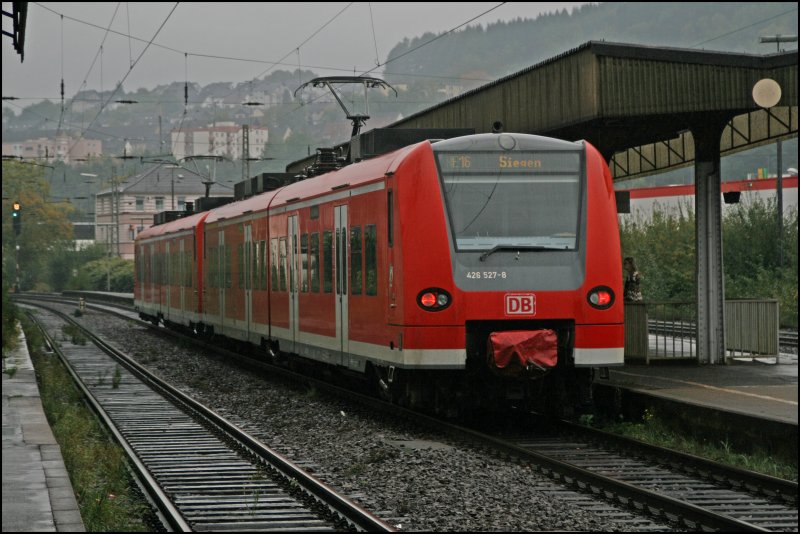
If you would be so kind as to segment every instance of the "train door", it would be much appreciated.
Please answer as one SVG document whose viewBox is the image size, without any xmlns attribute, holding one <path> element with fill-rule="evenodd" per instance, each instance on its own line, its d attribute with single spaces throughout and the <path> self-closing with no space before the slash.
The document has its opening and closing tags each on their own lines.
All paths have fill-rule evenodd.
<svg viewBox="0 0 800 534">
<path fill-rule="evenodd" d="M 299 276 L 297 264 L 298 262 L 298 228 L 297 215 L 288 216 L 288 228 L 287 232 L 288 242 L 288 270 L 289 312 L 289 327 L 291 332 L 292 352 L 296 351 L 295 345 L 298 341 L 299 321 L 298 291 L 299 287 Z"/>
<path fill-rule="evenodd" d="M 219 316 L 220 334 L 224 334 L 225 304 L 225 296 L 228 276 L 227 269 L 224 230 L 219 230 L 217 262 L 218 260 L 218 310 Z"/>
<path fill-rule="evenodd" d="M 249 340 L 252 322 L 252 233 L 252 226 L 248 225 L 244 227 L 244 259 L 243 263 L 244 275 L 244 288 L 245 310 L 245 323 L 247 339 Z"/>
<path fill-rule="evenodd" d="M 349 306 L 347 288 L 348 268 L 348 259 L 347 246 L 348 240 L 347 205 L 334 207 L 334 226 L 335 234 L 334 247 L 336 307 L 336 331 L 338 344 L 342 353 L 343 360 L 349 349 Z"/>
</svg>

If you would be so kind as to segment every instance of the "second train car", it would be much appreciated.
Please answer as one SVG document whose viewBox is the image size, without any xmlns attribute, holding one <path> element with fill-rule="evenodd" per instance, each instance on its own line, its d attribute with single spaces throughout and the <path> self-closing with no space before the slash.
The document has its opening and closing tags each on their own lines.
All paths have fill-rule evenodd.
<svg viewBox="0 0 800 534">
<path fill-rule="evenodd" d="M 587 142 L 571 142 L 524 134 L 474 134 L 435 142 L 425 141 L 205 212 L 146 229 L 136 239 L 135 305 L 143 318 L 188 328 L 195 333 L 250 343 L 285 361 L 311 360 L 364 377 L 382 394 L 404 404 L 452 412 L 465 408 L 490 408 L 505 401 L 557 412 L 588 402 L 595 368 L 622 365 L 624 344 L 620 249 L 615 199 L 610 173 L 601 154 Z"/>
</svg>

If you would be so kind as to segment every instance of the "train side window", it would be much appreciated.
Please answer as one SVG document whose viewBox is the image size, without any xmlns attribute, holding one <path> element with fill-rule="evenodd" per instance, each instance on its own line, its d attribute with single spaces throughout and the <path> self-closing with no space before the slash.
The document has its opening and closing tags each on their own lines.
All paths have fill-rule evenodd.
<svg viewBox="0 0 800 534">
<path fill-rule="evenodd" d="M 278 247 L 278 239 L 274 237 L 271 241 L 271 281 L 272 291 L 277 291 L 279 286 L 278 268 L 279 264 Z"/>
<path fill-rule="evenodd" d="M 170 251 L 168 258 L 169 258 L 170 275 L 170 285 L 178 287 L 181 285 L 181 280 L 180 275 L 181 271 L 180 258 L 180 254 L 177 248 L 177 243 L 173 241 L 172 246 L 175 251 Z"/>
<path fill-rule="evenodd" d="M 352 227 L 350 231 L 350 242 L 351 256 L 350 260 L 351 284 L 351 295 L 361 295 L 363 283 L 362 256 L 362 247 L 361 226 L 356 227 Z"/>
<path fill-rule="evenodd" d="M 207 260 L 205 265 L 207 274 L 208 284 L 210 288 L 216 288 L 216 282 L 215 261 L 216 255 L 215 253 L 216 249 L 212 247 L 208 249 L 207 254 Z"/>
<path fill-rule="evenodd" d="M 302 234 L 300 241 L 300 284 L 302 292 L 308 292 L 309 288 L 308 279 L 309 257 L 308 234 Z"/>
<path fill-rule="evenodd" d="M 266 240 L 260 241 L 258 263 L 259 261 L 259 284 L 258 288 L 262 290 L 267 290 L 267 267 L 266 258 L 267 260 L 266 251 Z"/>
<path fill-rule="evenodd" d="M 246 241 L 244 247 L 245 253 L 244 262 L 245 270 L 244 275 L 245 289 L 251 289 L 255 271 L 253 268 L 253 260 L 254 256 L 253 252 L 254 242 L 250 241 Z"/>
<path fill-rule="evenodd" d="M 252 289 L 254 280 L 257 272 L 253 267 L 254 265 L 254 249 L 257 243 L 250 241 L 246 241 L 244 245 L 244 285 L 245 289 Z"/>
<path fill-rule="evenodd" d="M 333 261 L 332 250 L 333 236 L 331 231 L 323 231 L 323 259 L 324 263 L 323 270 L 323 289 L 324 293 L 332 293 L 333 289 Z"/>
<path fill-rule="evenodd" d="M 310 256 L 309 260 L 310 264 L 310 290 L 315 293 L 318 293 L 320 288 L 319 279 L 319 261 L 320 257 L 319 242 L 319 233 L 312 233 L 310 236 Z"/>
<path fill-rule="evenodd" d="M 218 245 L 217 250 L 217 276 L 216 274 L 218 288 L 225 288 L 225 249 L 224 245 Z"/>
<path fill-rule="evenodd" d="M 204 268 L 205 280 L 208 288 L 214 287 L 213 282 L 213 272 L 211 267 L 212 259 L 212 251 L 204 252 L 205 259 L 204 264 Z"/>
<path fill-rule="evenodd" d="M 249 277 L 248 278 L 248 288 L 259 289 L 261 284 L 260 279 L 260 266 L 259 262 L 260 256 L 260 244 L 257 240 L 252 242 L 250 242 L 248 260 Z"/>
<path fill-rule="evenodd" d="M 136 265 L 137 272 L 136 277 L 137 281 L 141 284 L 143 283 L 143 269 L 142 267 L 144 262 L 144 258 L 143 247 L 139 245 L 139 250 L 138 261 Z"/>
<path fill-rule="evenodd" d="M 287 247 L 286 238 L 280 238 L 279 242 L 280 244 L 280 256 L 279 267 L 280 265 L 279 275 L 280 291 L 287 291 L 287 275 L 286 271 L 287 263 Z"/>
<path fill-rule="evenodd" d="M 393 190 L 389 189 L 387 193 L 387 226 L 388 246 L 393 248 L 394 219 L 393 208 Z"/>
<path fill-rule="evenodd" d="M 215 271 L 214 267 L 215 249 L 213 248 L 208 248 L 206 255 L 206 259 L 205 266 L 207 274 L 208 284 L 210 288 L 215 288 Z"/>
<path fill-rule="evenodd" d="M 225 245 L 224 248 L 224 255 L 225 263 L 224 267 L 225 271 L 225 288 L 232 288 L 232 247 Z"/>
<path fill-rule="evenodd" d="M 377 295 L 377 249 L 376 242 L 377 236 L 376 225 L 366 225 L 364 228 L 364 245 L 365 267 L 365 294 L 369 296 L 373 296 Z"/>
<path fill-rule="evenodd" d="M 184 251 L 183 255 L 184 257 L 184 287 L 191 287 L 192 283 L 191 255 L 190 251 Z"/>
<path fill-rule="evenodd" d="M 244 269 L 245 265 L 244 250 L 244 245 L 240 243 L 237 247 L 237 289 L 245 289 L 245 274 Z"/>
</svg>

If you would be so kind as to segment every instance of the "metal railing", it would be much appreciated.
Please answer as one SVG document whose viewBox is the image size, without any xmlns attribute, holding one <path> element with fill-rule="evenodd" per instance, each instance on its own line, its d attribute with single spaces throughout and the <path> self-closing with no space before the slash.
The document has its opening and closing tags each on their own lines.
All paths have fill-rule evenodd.
<svg viewBox="0 0 800 534">
<path fill-rule="evenodd" d="M 696 342 L 696 303 L 692 301 L 625 302 L 625 361 L 642 360 L 646 363 L 656 360 L 695 360 L 699 358 Z M 774 357 L 779 358 L 779 313 L 777 300 L 749 299 L 745 300 L 729 300 L 725 302 L 726 342 L 726 357 Z"/>
</svg>

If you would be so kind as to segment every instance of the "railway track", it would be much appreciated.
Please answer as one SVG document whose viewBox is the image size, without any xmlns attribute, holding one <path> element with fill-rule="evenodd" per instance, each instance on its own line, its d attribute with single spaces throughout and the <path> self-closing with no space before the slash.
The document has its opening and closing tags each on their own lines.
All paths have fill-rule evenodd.
<svg viewBox="0 0 800 534">
<path fill-rule="evenodd" d="M 607 514 L 619 513 L 619 508 L 653 517 L 664 524 L 674 524 L 681 528 L 728 531 L 797 531 L 797 484 L 736 469 L 671 451 L 596 432 L 582 427 L 565 427 L 562 422 L 560 431 L 548 426 L 547 434 L 543 434 L 541 422 L 535 425 L 535 432 L 512 436 L 494 435 L 463 428 L 341 389 L 315 381 L 317 387 L 368 405 L 377 410 L 382 410 L 447 433 L 454 439 L 467 441 L 484 450 L 506 457 L 511 457 L 575 490 L 606 501 L 618 509 Z M 640 529 L 659 529 L 651 524 L 645 524 Z M 237 355 L 226 353 L 224 358 L 229 359 Z M 630 523 L 632 519 L 623 517 L 620 521 Z"/>
<path fill-rule="evenodd" d="M 180 531 L 230 530 L 329 531 L 345 530 L 392 531 L 391 527 L 309 475 L 302 469 L 232 425 L 209 409 L 176 390 L 100 339 L 83 329 L 63 313 L 48 309 L 35 316 L 50 345 L 61 357 L 92 406 L 128 454 L 140 483 L 155 506 L 167 529 Z"/>
<path fill-rule="evenodd" d="M 389 405 L 383 408 L 448 434 L 455 439 L 468 441 L 484 450 L 524 464 L 572 488 L 592 495 L 679 528 L 728 532 L 768 532 L 797 531 L 798 519 L 797 483 L 763 475 L 562 421 L 555 421 L 534 417 L 530 430 L 511 434 L 502 432 L 496 433 L 462 427 L 451 423 Z"/>
<path fill-rule="evenodd" d="M 535 431 L 521 435 L 496 438 L 503 447 L 538 461 L 543 457 L 554 462 L 553 469 L 573 472 L 576 480 L 582 478 L 596 492 L 614 492 L 618 499 L 630 499 L 659 516 L 679 521 L 693 529 L 710 528 L 726 531 L 796 531 L 798 523 L 797 483 L 734 468 L 660 447 L 653 446 L 559 421 L 545 432 L 540 422 Z"/>
</svg>

